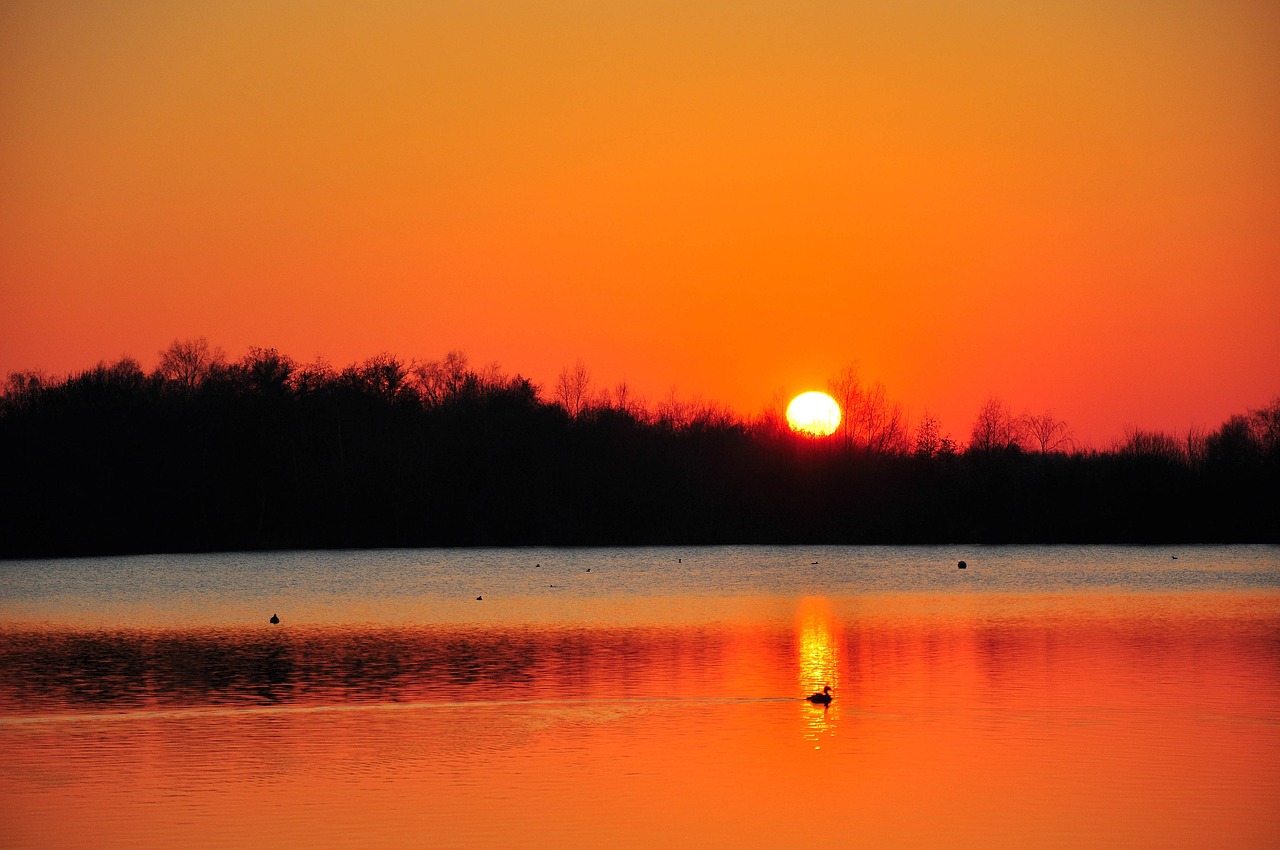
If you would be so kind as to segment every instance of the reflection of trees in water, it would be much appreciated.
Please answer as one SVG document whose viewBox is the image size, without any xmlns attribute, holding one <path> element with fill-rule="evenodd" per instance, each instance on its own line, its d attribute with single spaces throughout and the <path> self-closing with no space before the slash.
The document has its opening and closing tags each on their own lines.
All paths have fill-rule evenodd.
<svg viewBox="0 0 1280 850">
<path fill-rule="evenodd" d="M 91 632 L 13 631 L 0 633 L 0 713 L 21 714 L 69 710 L 122 710 L 233 705 L 324 704 L 395 701 L 460 701 L 490 699 L 609 699 L 676 689 L 682 682 L 703 680 L 724 654 L 724 639 L 712 630 L 694 628 L 446 630 L 427 629 L 149 632 Z"/>
</svg>

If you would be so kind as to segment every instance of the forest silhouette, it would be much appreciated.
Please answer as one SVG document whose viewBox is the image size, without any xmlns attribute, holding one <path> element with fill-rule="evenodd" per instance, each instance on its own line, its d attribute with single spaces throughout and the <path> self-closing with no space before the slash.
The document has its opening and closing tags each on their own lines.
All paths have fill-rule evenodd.
<svg viewBox="0 0 1280 850">
<path fill-rule="evenodd" d="M 834 377 L 829 388 L 846 413 L 839 432 L 823 440 L 796 436 L 783 423 L 780 403 L 749 420 L 717 405 L 668 399 L 651 409 L 622 385 L 599 391 L 581 362 L 563 371 L 546 399 L 534 383 L 493 366 L 474 368 L 456 351 L 438 361 L 405 361 L 386 353 L 337 370 L 320 361 L 306 366 L 273 349 L 255 349 L 233 363 L 202 339 L 173 342 L 150 374 L 129 358 L 54 380 L 35 371 L 10 374 L 0 405 L 0 557 L 27 557 L 284 548 L 761 543 L 896 543 L 1275 542 L 1280 530 L 1280 401 L 1232 417 L 1215 430 L 1178 435 L 1132 429 L 1107 449 L 1078 449 L 1068 426 L 1050 413 L 1016 416 L 1001 399 L 985 401 L 963 446 L 926 413 L 913 431 L 879 384 L 865 386 L 851 368 Z"/>
</svg>

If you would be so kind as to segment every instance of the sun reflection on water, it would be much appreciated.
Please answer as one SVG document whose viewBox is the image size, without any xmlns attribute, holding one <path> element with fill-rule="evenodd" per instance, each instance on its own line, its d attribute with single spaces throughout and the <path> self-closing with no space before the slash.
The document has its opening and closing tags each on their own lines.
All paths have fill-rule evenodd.
<svg viewBox="0 0 1280 850">
<path fill-rule="evenodd" d="M 830 705 L 822 706 L 803 701 L 801 705 L 804 721 L 804 739 L 814 741 L 814 749 L 820 749 L 824 739 L 835 735 L 840 712 L 839 704 L 839 660 L 840 638 L 837 620 L 832 611 L 829 600 L 822 597 L 806 597 L 800 601 L 797 611 L 798 659 L 798 684 L 803 695 L 817 692 L 829 685 L 835 698 Z"/>
</svg>

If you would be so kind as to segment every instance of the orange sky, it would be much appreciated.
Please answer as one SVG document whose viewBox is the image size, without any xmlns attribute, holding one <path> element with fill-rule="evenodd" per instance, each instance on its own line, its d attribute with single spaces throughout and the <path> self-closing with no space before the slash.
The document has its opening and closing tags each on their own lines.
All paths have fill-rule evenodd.
<svg viewBox="0 0 1280 850">
<path fill-rule="evenodd" d="M 341 365 L 380 351 L 435 358 L 456 347 L 550 385 L 559 369 L 581 357 L 600 384 L 625 379 L 654 402 L 675 388 L 754 413 L 776 392 L 810 389 L 854 360 L 916 419 L 928 407 L 962 438 L 983 399 L 996 393 L 1016 410 L 1054 408 L 1084 439 L 1104 445 L 1127 425 L 1180 429 L 1221 419 L 1280 395 L 1280 8 L 1274 2 L 899 2 L 498 3 L 74 2 L 16 0 L 0 6 L 0 373 L 31 367 L 62 373 L 128 354 L 149 367 L 172 338 L 204 335 L 236 357 L 255 344 Z"/>
</svg>

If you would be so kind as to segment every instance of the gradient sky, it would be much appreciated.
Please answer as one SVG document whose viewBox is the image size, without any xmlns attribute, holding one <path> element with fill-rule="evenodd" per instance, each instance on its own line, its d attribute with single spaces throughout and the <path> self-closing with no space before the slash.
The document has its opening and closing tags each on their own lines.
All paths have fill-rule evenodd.
<svg viewBox="0 0 1280 850">
<path fill-rule="evenodd" d="M 995 393 L 1018 411 L 1052 408 L 1085 439 L 1103 445 L 1130 425 L 1181 430 L 1264 404 L 1280 392 L 1280 5 L 1226 0 L 1138 2 L 482 2 L 9 2 L 0 5 L 0 373 L 35 367 L 59 374 L 130 354 L 150 368 L 173 338 L 204 335 L 237 358 L 252 344 L 341 365 L 383 351 L 430 359 L 456 348 L 550 386 L 560 368 L 582 358 L 599 384 L 625 379 L 654 402 L 674 388 L 754 414 L 777 392 L 810 389 L 855 360 L 916 418 L 927 408 L 962 438 L 984 398 Z"/>
</svg>

